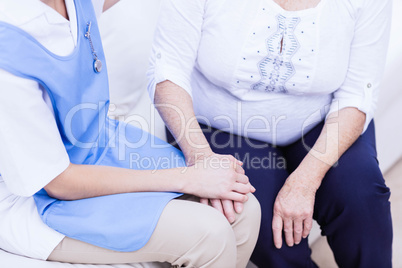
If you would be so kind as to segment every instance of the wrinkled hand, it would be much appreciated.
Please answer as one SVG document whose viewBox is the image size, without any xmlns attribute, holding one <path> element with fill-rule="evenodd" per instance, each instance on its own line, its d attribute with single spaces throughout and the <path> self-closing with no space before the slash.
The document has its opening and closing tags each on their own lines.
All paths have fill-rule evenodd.
<svg viewBox="0 0 402 268">
<path fill-rule="evenodd" d="M 284 232 L 286 244 L 291 247 L 300 243 L 302 238 L 306 238 L 310 232 L 312 227 L 312 221 L 315 199 L 315 195 L 317 188 L 306 175 L 298 173 L 296 169 L 288 178 L 278 194 L 274 205 L 272 225 L 274 241 L 275 245 L 278 249 L 282 247 L 282 231 Z"/>
<path fill-rule="evenodd" d="M 212 199 L 200 198 L 200 202 L 207 205 L 212 204 L 210 205 L 222 213 L 223 213 L 230 223 L 234 222 L 236 218 L 235 213 L 241 213 L 244 206 L 242 202 L 234 201 L 226 199 Z M 245 172 L 242 166 L 243 163 L 235 158 L 231 155 L 221 155 L 213 153 L 206 158 L 216 158 L 228 161 L 234 165 L 235 171 L 239 174 L 245 175 Z M 255 188 L 248 182 L 247 185 L 251 186 L 251 192 L 255 192 Z M 198 158 L 197 161 L 201 161 L 205 158 Z"/>
</svg>

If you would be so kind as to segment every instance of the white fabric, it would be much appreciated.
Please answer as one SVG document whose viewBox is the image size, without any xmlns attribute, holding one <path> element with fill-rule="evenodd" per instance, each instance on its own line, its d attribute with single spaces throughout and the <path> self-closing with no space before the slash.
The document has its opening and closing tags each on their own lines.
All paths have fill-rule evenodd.
<svg viewBox="0 0 402 268">
<path fill-rule="evenodd" d="M 109 116 L 116 119 L 130 123 L 142 129 L 151 133 L 166 141 L 165 127 L 162 120 L 151 102 L 146 90 L 147 84 L 146 72 L 148 68 L 148 62 L 151 51 L 151 46 L 160 6 L 161 0 L 122 0 L 111 8 L 104 12 L 99 22 L 100 30 L 108 68 L 109 81 L 111 105 L 109 111 Z"/>
<path fill-rule="evenodd" d="M 355 107 L 367 114 L 365 129 L 372 118 L 376 107 L 380 80 L 386 59 L 391 11 L 391 0 L 380 1 L 372 0 L 321 0 L 317 7 L 294 12 L 284 10 L 272 0 L 222 0 L 210 1 L 166 0 L 163 5 L 155 37 L 150 69 L 148 73 L 150 81 L 149 90 L 153 100 L 156 83 L 169 80 L 180 86 L 192 96 L 196 115 L 203 117 L 202 121 L 214 127 L 278 145 L 286 145 L 300 138 L 302 133 L 309 130 L 330 112 L 334 112 L 345 107 Z M 283 57 L 279 55 L 283 35 Z"/>
<path fill-rule="evenodd" d="M 14 76 L 0 69 L 0 172 L 2 176 L 0 180 L 0 248 L 13 253 L 39 259 L 46 259 L 62 239 L 63 235 L 51 229 L 42 222 L 37 212 L 35 202 L 31 196 L 46 185 L 69 166 L 69 159 L 59 135 L 48 94 L 35 82 Z M 38 0 L 0 0 L 0 20 L 17 26 L 30 34 L 55 54 L 68 55 L 74 49 L 76 40 L 76 18 L 73 0 L 66 0 L 66 4 L 71 23 L 51 8 Z M 104 0 L 93 0 L 97 14 L 101 14 Z"/>
</svg>

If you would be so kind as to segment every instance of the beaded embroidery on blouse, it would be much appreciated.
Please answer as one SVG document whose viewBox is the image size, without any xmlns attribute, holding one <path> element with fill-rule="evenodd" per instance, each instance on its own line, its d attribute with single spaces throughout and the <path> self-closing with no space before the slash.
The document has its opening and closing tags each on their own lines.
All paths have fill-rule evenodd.
<svg viewBox="0 0 402 268">
<path fill-rule="evenodd" d="M 297 26 L 300 21 L 299 17 L 288 18 L 282 15 L 277 15 L 276 17 L 278 24 L 278 30 L 266 40 L 268 55 L 265 57 L 257 64 L 261 77 L 260 81 L 252 85 L 251 84 L 251 89 L 260 91 L 282 93 L 287 93 L 288 91 L 285 84 L 295 73 L 295 69 L 292 63 L 292 58 L 300 46 L 300 45 L 294 33 Z"/>
</svg>

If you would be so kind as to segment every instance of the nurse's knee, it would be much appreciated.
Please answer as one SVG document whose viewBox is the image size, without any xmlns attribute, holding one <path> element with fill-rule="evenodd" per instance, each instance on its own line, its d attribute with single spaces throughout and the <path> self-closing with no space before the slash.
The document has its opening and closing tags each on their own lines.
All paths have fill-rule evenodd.
<svg viewBox="0 0 402 268">
<path fill-rule="evenodd" d="M 242 213 L 238 214 L 234 227 L 236 233 L 237 225 L 240 225 L 241 231 L 243 233 L 244 239 L 248 240 L 252 240 L 257 238 L 259 232 L 261 221 L 261 208 L 259 202 L 253 194 L 249 194 L 248 197 L 249 197 L 248 201 L 244 203 L 244 207 Z"/>
<path fill-rule="evenodd" d="M 201 267 L 217 267 L 220 265 L 233 265 L 230 267 L 235 267 L 236 257 L 236 239 L 232 227 L 224 216 L 214 208 L 208 207 L 209 211 L 198 224 L 198 228 L 200 228 L 202 233 L 199 241 L 197 241 L 197 251 L 200 250 L 200 255 L 202 255 L 202 260 L 198 261 Z"/>
<path fill-rule="evenodd" d="M 261 218 L 261 207 L 259 202 L 253 194 L 248 194 L 248 198 L 249 197 L 248 201 L 244 203 L 244 207 L 243 212 L 239 215 L 243 215 L 240 217 L 244 218 L 249 221 L 259 223 Z"/>
</svg>

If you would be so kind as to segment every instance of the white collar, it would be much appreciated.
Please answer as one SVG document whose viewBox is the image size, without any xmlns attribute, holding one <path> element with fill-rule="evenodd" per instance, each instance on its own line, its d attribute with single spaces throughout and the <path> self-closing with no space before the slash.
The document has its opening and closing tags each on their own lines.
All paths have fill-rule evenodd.
<svg viewBox="0 0 402 268">
<path fill-rule="evenodd" d="M 1 16 L 6 16 L 8 22 L 16 26 L 20 26 L 25 24 L 39 17 L 44 15 L 46 19 L 49 24 L 69 24 L 75 43 L 77 42 L 77 21 L 74 0 L 65 0 L 67 11 L 70 21 L 67 20 L 53 9 L 39 0 L 0 0 L 0 10 Z"/>
<path fill-rule="evenodd" d="M 45 14 L 47 19 L 50 24 L 67 23 L 68 21 L 59 14 L 53 9 L 39 0 L 0 0 L 0 11 L 8 17 L 12 21 L 14 25 L 18 26 L 26 23 L 44 14 Z M 65 0 L 68 14 L 72 17 L 70 21 L 76 21 L 75 9 L 74 0 Z"/>
<path fill-rule="evenodd" d="M 17 26 L 22 25 L 46 13 L 46 5 L 38 0 L 0 0 L 0 11 L 8 18 L 9 18 L 12 23 Z"/>
</svg>

